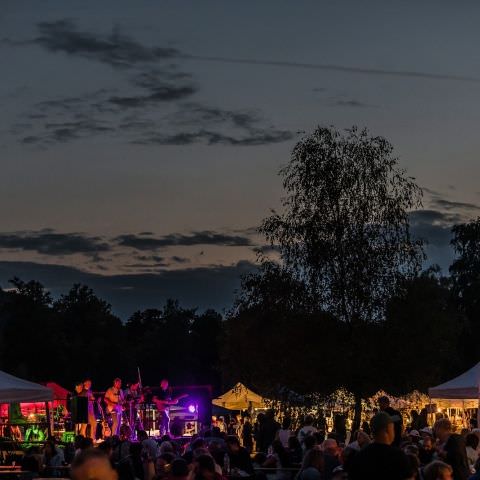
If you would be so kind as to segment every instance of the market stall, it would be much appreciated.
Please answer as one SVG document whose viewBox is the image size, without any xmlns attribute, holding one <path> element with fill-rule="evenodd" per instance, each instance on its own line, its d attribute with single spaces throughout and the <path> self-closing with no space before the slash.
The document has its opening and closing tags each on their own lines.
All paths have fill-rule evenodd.
<svg viewBox="0 0 480 480">
<path fill-rule="evenodd" d="M 41 404 L 44 408 L 43 413 L 44 423 L 46 423 L 48 434 L 52 435 L 52 421 L 49 402 L 53 401 L 54 396 L 52 390 L 48 387 L 15 377 L 5 372 L 0 371 L 0 404 L 8 404 L 8 415 L 2 414 L 2 433 L 5 437 L 7 432 L 12 436 L 19 440 L 23 440 L 27 425 L 38 424 L 37 418 L 30 418 L 22 414 L 21 407 L 22 404 Z"/>
<path fill-rule="evenodd" d="M 480 366 L 480 362 L 473 367 L 457 377 L 435 387 L 429 388 L 429 395 L 432 401 L 437 407 L 439 411 L 446 410 L 448 415 L 452 416 L 450 412 L 454 410 L 454 415 L 457 416 L 457 411 L 466 412 L 469 410 L 477 409 L 477 419 L 480 411 L 479 406 Z"/>
<path fill-rule="evenodd" d="M 241 383 L 237 383 L 234 387 L 222 395 L 212 400 L 212 404 L 230 410 L 262 409 L 266 407 L 265 400 L 263 397 L 249 389 Z"/>
</svg>

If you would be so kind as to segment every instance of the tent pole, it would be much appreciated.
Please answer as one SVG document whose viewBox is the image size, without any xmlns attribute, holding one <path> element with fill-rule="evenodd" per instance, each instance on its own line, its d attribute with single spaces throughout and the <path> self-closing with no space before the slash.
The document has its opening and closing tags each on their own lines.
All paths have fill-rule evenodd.
<svg viewBox="0 0 480 480">
<path fill-rule="evenodd" d="M 53 433 L 52 422 L 51 413 L 49 405 L 49 401 L 45 402 L 46 409 L 47 425 L 48 423 L 47 429 L 48 427 L 48 437 L 51 437 Z"/>
</svg>

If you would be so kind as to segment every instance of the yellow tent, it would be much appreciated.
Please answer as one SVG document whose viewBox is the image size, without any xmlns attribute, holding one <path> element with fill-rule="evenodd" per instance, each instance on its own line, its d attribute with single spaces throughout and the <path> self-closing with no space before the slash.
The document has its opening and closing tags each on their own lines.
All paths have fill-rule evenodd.
<svg viewBox="0 0 480 480">
<path fill-rule="evenodd" d="M 250 408 L 266 408 L 264 400 L 262 397 L 249 389 L 241 383 L 237 383 L 233 388 L 222 395 L 212 400 L 212 404 L 231 410 L 244 410 Z"/>
</svg>

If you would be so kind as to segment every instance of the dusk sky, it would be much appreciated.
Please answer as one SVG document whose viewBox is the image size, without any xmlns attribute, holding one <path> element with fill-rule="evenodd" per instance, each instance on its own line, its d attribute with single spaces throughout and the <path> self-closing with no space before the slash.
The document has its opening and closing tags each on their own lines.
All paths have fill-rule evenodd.
<svg viewBox="0 0 480 480">
<path fill-rule="evenodd" d="M 478 153 L 480 149 L 480 63 L 478 23 L 480 3 L 473 1 L 292 1 L 124 0 L 83 2 L 3 0 L 0 12 L 0 50 L 2 74 L 0 85 L 0 286 L 7 289 L 12 276 L 40 281 L 57 296 L 76 282 L 86 283 L 112 304 L 114 312 L 125 318 L 137 309 L 161 306 L 167 297 L 178 298 L 185 307 L 229 309 L 241 275 L 254 269 L 256 250 L 266 244 L 254 229 L 272 208 L 279 208 L 282 192 L 278 169 L 287 163 L 294 143 L 319 125 L 345 128 L 356 124 L 390 140 L 401 163 L 424 190 L 424 209 L 411 215 L 413 232 L 429 240 L 428 263 L 439 263 L 447 274 L 452 255 L 449 246 L 451 224 L 478 217 L 480 200 Z"/>
</svg>

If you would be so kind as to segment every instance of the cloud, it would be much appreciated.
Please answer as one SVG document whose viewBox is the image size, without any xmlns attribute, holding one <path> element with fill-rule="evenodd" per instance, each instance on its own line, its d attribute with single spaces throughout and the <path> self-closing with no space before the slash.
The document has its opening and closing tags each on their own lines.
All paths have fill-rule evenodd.
<svg viewBox="0 0 480 480">
<path fill-rule="evenodd" d="M 37 25 L 40 35 L 32 41 L 52 52 L 61 52 L 73 56 L 79 56 L 105 63 L 115 67 L 131 67 L 141 63 L 157 61 L 163 59 L 169 59 L 178 56 L 179 52 L 172 48 L 148 47 L 140 44 L 122 33 L 117 27 L 108 35 L 100 35 L 79 31 L 71 20 L 58 20 L 51 22 L 42 22 Z"/>
<path fill-rule="evenodd" d="M 251 241 L 248 237 L 237 235 L 232 235 L 210 231 L 204 231 L 194 232 L 190 235 L 180 234 L 171 234 L 157 238 L 149 236 L 145 237 L 132 234 L 122 235 L 115 239 L 119 245 L 134 248 L 138 250 L 154 250 L 159 248 L 176 246 L 210 245 L 233 246 L 251 246 Z"/>
<path fill-rule="evenodd" d="M 110 246 L 99 237 L 93 237 L 87 236 L 77 233 L 57 233 L 47 230 L 48 231 L 30 232 L 0 233 L 0 249 L 15 249 L 27 251 L 33 251 L 47 255 L 68 255 L 80 253 L 87 254 L 93 254 L 110 250 Z"/>
<path fill-rule="evenodd" d="M 156 134 L 146 135 L 142 138 L 133 141 L 134 144 L 153 145 L 190 145 L 198 143 L 202 143 L 210 146 L 215 145 L 246 146 L 256 146 L 283 142 L 292 139 L 294 136 L 293 132 L 280 130 L 268 130 L 266 131 L 258 130 L 242 136 L 237 137 L 230 135 L 204 130 L 192 132 L 184 132 L 173 134 Z"/>
<path fill-rule="evenodd" d="M 430 209 L 411 212 L 410 216 L 410 224 L 412 235 L 416 238 L 426 241 L 425 250 L 427 258 L 425 267 L 434 264 L 439 264 L 443 272 L 448 272 L 448 268 L 451 264 L 454 257 L 454 253 L 450 245 L 452 236 L 451 229 L 453 225 L 464 222 L 466 219 L 462 214 L 455 212 L 444 212 Z"/>
<path fill-rule="evenodd" d="M 65 293 L 75 283 L 83 283 L 94 289 L 95 293 L 112 304 L 114 312 L 125 320 L 136 310 L 141 309 L 159 307 L 169 298 L 177 299 L 186 307 L 205 309 L 212 308 L 222 311 L 231 307 L 235 290 L 239 288 L 241 276 L 253 272 L 257 266 L 245 260 L 229 266 L 217 266 L 166 271 L 145 274 L 127 274 L 111 276 L 84 272 L 76 268 L 30 262 L 12 262 L 0 261 L 0 285 L 6 287 L 10 279 L 15 276 L 27 281 L 33 279 L 40 281 L 56 297 Z"/>
<path fill-rule="evenodd" d="M 30 122 L 11 132 L 22 145 L 46 148 L 56 144 L 71 142 L 106 134 L 134 145 L 191 145 L 199 143 L 207 145 L 250 146 L 273 144 L 290 140 L 295 137 L 292 132 L 271 126 L 258 111 L 226 109 L 192 102 L 183 104 L 200 90 L 191 74 L 180 70 L 173 60 L 190 58 L 176 49 L 146 46 L 120 32 L 118 28 L 106 35 L 82 31 L 69 19 L 38 23 L 39 36 L 31 42 L 53 52 L 60 52 L 122 68 L 116 70 L 130 85 L 129 90 L 101 88 L 83 94 L 49 99 L 34 105 L 34 111 L 27 112 L 24 116 Z M 159 110 L 160 104 L 169 102 L 170 106 L 166 111 Z M 175 109 L 172 114 L 172 103 Z"/>
<path fill-rule="evenodd" d="M 365 108 L 369 108 L 373 106 L 353 99 L 345 100 L 339 99 L 341 100 L 336 100 L 333 104 L 333 105 L 343 107 Z"/>
<path fill-rule="evenodd" d="M 259 253 L 265 255 L 281 252 L 279 246 L 275 245 L 262 245 L 264 246 L 259 246 L 255 247 L 252 249 L 255 253 Z"/>
<path fill-rule="evenodd" d="M 451 201 L 444 198 L 435 198 L 431 200 L 432 205 L 438 208 L 442 208 L 446 210 L 462 209 L 471 210 L 480 210 L 480 206 L 475 204 L 463 202 Z"/>
<path fill-rule="evenodd" d="M 176 256 L 172 256 L 171 259 L 173 261 L 176 263 L 189 263 L 190 261 L 190 259 L 184 257 Z"/>
<path fill-rule="evenodd" d="M 193 86 L 178 86 L 163 84 L 164 85 L 159 85 L 152 89 L 152 93 L 146 95 L 128 96 L 113 96 L 108 99 L 108 102 L 117 106 L 125 108 L 136 108 L 148 106 L 158 102 L 179 100 L 192 95 L 197 91 Z"/>
</svg>

